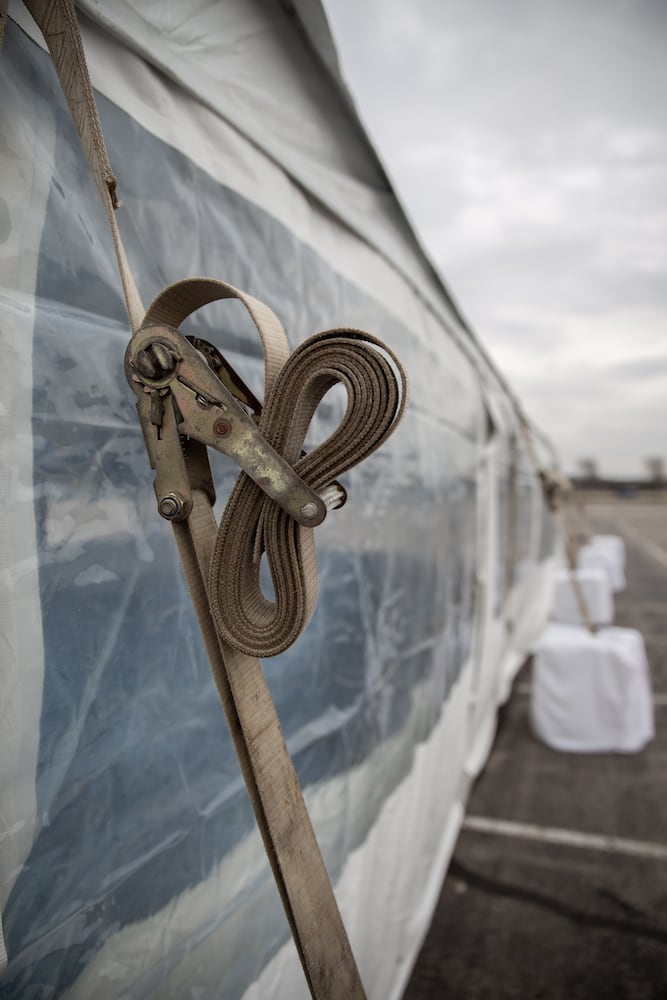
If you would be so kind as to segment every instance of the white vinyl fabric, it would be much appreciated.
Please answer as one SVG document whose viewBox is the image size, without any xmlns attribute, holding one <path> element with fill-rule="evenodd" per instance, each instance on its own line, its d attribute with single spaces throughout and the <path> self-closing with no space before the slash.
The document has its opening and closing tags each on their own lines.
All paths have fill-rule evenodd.
<svg viewBox="0 0 667 1000">
<path fill-rule="evenodd" d="M 425 293 L 440 312 L 443 306 L 443 282 L 426 259 L 398 203 L 378 158 L 370 154 L 370 147 L 339 74 L 336 55 L 321 5 L 305 2 L 293 4 L 302 29 L 296 32 L 288 11 L 271 0 L 246 0 L 221 3 L 217 0 L 201 0 L 196 4 L 165 4 L 159 0 L 84 0 L 81 6 L 95 24 L 82 20 L 85 42 L 98 25 L 158 69 L 253 144 L 264 151 L 310 198 L 315 198 L 363 240 L 381 251 L 394 266 Z M 448 320 L 457 326 L 460 320 L 453 302 L 444 305 Z M 309 79 L 308 87 L 303 86 L 304 73 Z M 94 82 L 97 68 L 91 64 Z"/>
<path fill-rule="evenodd" d="M 331 35 L 320 3 L 302 0 L 284 6 L 271 0 L 218 0 L 166 5 L 153 0 L 82 0 L 79 6 L 80 25 L 93 85 L 167 144 L 183 150 L 205 170 L 272 212 L 307 242 L 337 253 L 340 271 L 382 293 L 383 301 L 405 306 L 405 285 L 410 288 L 408 308 L 414 310 L 413 291 L 422 299 L 420 324 L 443 323 L 484 372 L 490 370 L 519 410 L 520 405 L 419 243 L 358 117 L 341 76 Z M 19 0 L 10 0 L 9 13 L 40 46 L 44 42 Z M 311 219 L 323 205 L 336 235 L 332 242 Z M 342 244 L 351 239 L 355 251 L 342 253 Z M 258 170 L 258 151 L 264 162 Z"/>
<path fill-rule="evenodd" d="M 497 706 L 548 616 L 558 523 L 543 501 L 538 477 L 517 428 L 515 406 L 419 249 L 353 113 L 297 32 L 287 4 L 262 0 L 175 5 L 85 2 L 83 41 L 123 202 L 118 224 L 143 297 L 147 303 L 167 283 L 196 273 L 220 277 L 268 301 L 286 323 L 292 345 L 332 324 L 374 330 L 393 346 L 408 368 L 414 402 L 399 435 L 350 484 L 350 503 L 319 531 L 320 596 L 317 616 L 294 650 L 267 668 L 279 714 L 370 998 L 399 1000 L 428 925 L 463 814 L 469 781 L 484 763 L 494 731 Z M 0 535 L 7 571 L 1 575 L 3 753 L 0 757 L 0 904 L 9 963 L 0 988 L 3 1000 L 58 995 L 72 1000 L 177 997 L 296 1000 L 307 990 L 237 767 L 166 525 L 156 516 L 149 466 L 122 367 L 127 331 L 107 225 L 53 70 L 24 7 L 13 2 L 0 64 L 0 172 L 12 227 L 0 249 L 0 291 L 3 297 L 0 447 L 8 488 Z M 195 328 L 219 344 L 257 392 L 262 362 L 238 318 L 219 314 Z M 317 441 L 336 427 L 340 399 L 318 412 Z M 318 4 L 295 6 L 316 36 Z M 232 473 L 221 462 L 215 470 L 222 496 Z"/>
<path fill-rule="evenodd" d="M 612 590 L 616 594 L 625 588 L 625 575 L 623 558 L 617 546 L 611 545 L 604 541 L 600 542 L 594 537 L 591 542 L 581 548 L 578 553 L 577 562 L 578 568 L 583 569 L 597 568 L 602 569 L 608 574 Z"/>
<path fill-rule="evenodd" d="M 558 570 L 556 575 L 554 601 L 552 616 L 553 621 L 564 624 L 579 625 L 584 624 L 576 596 L 574 579 L 578 582 L 590 621 L 596 625 L 612 625 L 614 620 L 614 605 L 610 577 L 605 569 L 592 567 L 585 569 L 576 569 L 572 571 L 565 569 Z"/>
<path fill-rule="evenodd" d="M 544 743 L 556 750 L 579 753 L 612 752 L 639 752 L 654 736 L 653 710 L 649 670 L 643 639 L 638 630 L 614 627 L 602 629 L 592 636 L 586 629 L 576 626 L 552 623 L 547 628 L 539 644 L 534 662 L 531 701 L 531 721 L 534 732 Z"/>
</svg>

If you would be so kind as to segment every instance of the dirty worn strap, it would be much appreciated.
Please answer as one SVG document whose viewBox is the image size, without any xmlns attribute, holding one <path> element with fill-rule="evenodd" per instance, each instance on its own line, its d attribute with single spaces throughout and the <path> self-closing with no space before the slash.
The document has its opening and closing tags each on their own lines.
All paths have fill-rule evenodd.
<svg viewBox="0 0 667 1000">
<path fill-rule="evenodd" d="M 114 214 L 120 203 L 117 192 L 117 182 L 110 165 L 82 45 L 74 2 L 70 0 L 23 0 L 41 31 L 52 56 L 55 68 L 81 141 L 82 146 L 106 212 L 111 231 L 129 319 L 133 331 L 137 331 L 143 316 L 143 308 L 136 284 L 128 263 Z"/>
<path fill-rule="evenodd" d="M 194 491 L 192 511 L 187 521 L 174 526 L 177 544 L 219 692 L 264 843 L 312 996 L 329 1000 L 361 1000 L 365 993 L 258 657 L 278 652 L 292 643 L 307 622 L 316 600 L 317 575 L 313 531 L 295 523 L 242 472 L 227 504 L 218 531 L 206 493 Z M 344 471 L 379 447 L 400 420 L 407 396 L 404 372 L 392 353 L 374 338 L 358 331 L 334 330 L 312 337 L 290 355 L 284 331 L 275 315 L 259 301 L 222 282 L 211 279 L 189 279 L 166 288 L 148 308 L 145 324 L 162 323 L 177 327 L 200 306 L 219 299 L 235 298 L 243 303 L 255 323 L 265 351 L 265 389 L 260 428 L 274 448 L 288 460 L 311 487 L 319 492 Z M 324 393 L 338 381 L 347 388 L 348 404 L 341 426 L 321 445 L 302 457 L 302 444 L 313 414 Z M 259 563 L 265 550 L 274 581 L 275 603 L 264 597 L 259 582 Z"/>
<path fill-rule="evenodd" d="M 177 545 L 215 679 L 262 836 L 312 995 L 323 1000 L 363 1000 L 364 990 L 258 658 L 230 646 L 225 637 L 227 588 L 220 585 L 230 531 L 217 532 L 208 495 L 195 489 L 193 510 L 187 522 L 174 526 Z M 101 196 L 111 228 L 131 326 L 134 333 L 142 323 L 143 309 L 122 245 L 114 214 L 118 201 L 83 52 L 74 6 L 69 0 L 28 0 L 27 6 L 44 34 Z M 269 397 L 278 383 L 288 355 L 287 341 L 278 320 L 262 304 L 228 286 L 204 281 L 170 289 L 160 300 L 166 311 L 159 319 L 176 323 L 208 300 L 232 296 L 241 299 L 255 321 L 264 344 L 266 384 Z M 377 447 L 401 415 L 406 396 L 404 376 L 398 365 L 403 393 L 383 387 L 392 369 L 381 364 L 376 377 L 359 381 L 342 354 L 332 373 L 301 367 L 281 391 L 292 390 L 313 409 L 328 385 L 343 380 L 351 400 L 357 390 L 370 393 L 370 399 L 385 398 L 393 412 L 384 434 L 376 435 L 371 444 L 359 440 L 359 457 Z M 296 545 L 301 553 L 297 561 L 305 581 L 305 596 L 299 617 L 304 624 L 314 604 L 315 561 L 312 533 Z M 328 481 L 354 461 L 349 444 L 336 453 L 336 433 L 330 439 L 336 459 L 329 468 L 326 451 L 321 447 L 318 468 L 308 468 L 314 482 Z M 287 452 L 298 456 L 297 441 L 303 440 L 309 419 L 307 412 L 291 406 L 291 421 L 283 414 L 279 421 Z M 259 523 L 254 522 L 253 561 L 277 531 L 268 529 L 267 511 Z M 353 331 L 347 337 L 364 343 L 369 351 L 374 339 Z M 344 422 L 349 424 L 358 440 L 362 425 L 348 420 L 350 405 Z M 212 298 L 202 288 L 208 284 L 217 286 Z M 267 611 L 260 600 L 259 618 Z M 293 537 L 284 544 L 291 551 Z M 284 648 L 284 638 L 273 645 Z"/>
<path fill-rule="evenodd" d="M 277 318 L 266 306 L 229 285 L 212 279 L 188 279 L 166 288 L 148 308 L 144 324 L 164 323 L 177 328 L 197 306 L 219 299 L 237 298 L 246 306 L 259 332 L 265 356 L 264 402 L 259 427 L 267 441 L 314 491 L 320 494 L 339 476 L 370 455 L 381 445 L 401 417 L 406 401 L 406 380 L 399 361 L 387 347 L 368 333 L 347 329 L 326 331 L 306 340 L 290 356 L 286 336 Z M 209 591 L 211 608 L 220 636 L 231 646 L 249 655 L 268 657 L 279 654 L 292 645 L 310 619 L 317 599 L 317 570 L 313 529 L 298 524 L 243 473 L 227 501 L 213 553 Z M 304 440 L 319 401 L 336 383 L 346 387 L 348 403 L 341 425 L 324 443 L 303 454 Z M 266 552 L 276 599 L 268 600 L 260 585 L 260 556 Z"/>
<path fill-rule="evenodd" d="M 194 490 L 192 511 L 188 520 L 173 526 L 185 575 L 209 657 L 210 664 L 237 753 L 251 802 L 311 995 L 318 1000 L 364 1000 L 365 994 L 356 964 L 280 725 L 259 661 L 228 646 L 217 634 L 210 612 L 206 587 L 217 529 L 207 495 Z"/>
<path fill-rule="evenodd" d="M 597 631 L 597 627 L 592 621 L 588 604 L 585 597 L 577 572 L 577 568 L 576 551 L 573 539 L 570 535 L 567 525 L 563 520 L 565 535 L 565 546 L 567 563 L 568 567 L 570 584 L 574 593 L 577 606 L 583 623 L 591 635 L 595 635 Z"/>
<path fill-rule="evenodd" d="M 317 571 L 313 531 L 296 523 L 245 474 L 240 473 L 217 531 L 207 495 L 196 490 L 189 520 L 174 527 L 186 577 L 258 823 L 312 995 L 339 1000 L 364 997 L 363 987 L 258 657 L 274 655 L 294 643 L 313 611 L 317 592 Z M 321 492 L 339 475 L 378 448 L 400 420 L 407 397 L 405 376 L 396 357 L 374 337 L 356 330 L 333 330 L 311 337 L 290 355 L 286 336 L 276 316 L 262 303 L 224 282 L 194 277 L 165 288 L 147 310 L 144 325 L 163 324 L 178 328 L 197 308 L 213 301 L 235 298 L 246 307 L 260 335 L 265 359 L 264 401 L 259 427 L 272 447 L 283 456 L 314 491 Z M 303 456 L 303 444 L 311 419 L 323 395 L 338 382 L 345 386 L 349 401 L 341 425 L 325 442 Z M 273 602 L 261 592 L 259 563 L 266 552 L 276 596 Z"/>
</svg>

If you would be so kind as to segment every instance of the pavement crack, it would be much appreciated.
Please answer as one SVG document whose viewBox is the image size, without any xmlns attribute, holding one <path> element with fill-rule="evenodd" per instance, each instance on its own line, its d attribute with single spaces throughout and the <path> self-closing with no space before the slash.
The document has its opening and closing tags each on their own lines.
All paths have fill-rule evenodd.
<svg viewBox="0 0 667 1000">
<path fill-rule="evenodd" d="M 579 926 L 604 930 L 610 930 L 649 939 L 667 946 L 667 929 L 644 922 L 623 920 L 585 911 L 564 902 L 552 896 L 493 878 L 466 866 L 455 858 L 450 863 L 448 874 L 465 883 L 471 888 L 493 896 L 504 897 L 539 907 L 565 919 Z"/>
<path fill-rule="evenodd" d="M 599 887 L 595 889 L 599 896 L 615 905 L 622 910 L 629 916 L 635 918 L 642 918 L 645 920 L 650 918 L 646 911 L 636 906 L 614 891 L 604 887 Z"/>
</svg>

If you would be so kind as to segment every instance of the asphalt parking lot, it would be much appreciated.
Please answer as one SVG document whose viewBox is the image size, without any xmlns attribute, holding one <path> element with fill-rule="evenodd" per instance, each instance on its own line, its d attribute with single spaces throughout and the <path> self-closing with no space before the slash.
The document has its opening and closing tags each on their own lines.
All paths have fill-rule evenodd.
<svg viewBox="0 0 667 1000">
<path fill-rule="evenodd" d="M 616 624 L 640 629 L 644 637 L 652 673 L 656 737 L 639 755 L 580 755 L 556 753 L 538 742 L 529 728 L 530 663 L 523 668 L 502 711 L 497 738 L 485 769 L 472 790 L 466 817 L 431 926 L 403 1000 L 525 998 L 529 1000 L 657 1000 L 667 995 L 667 505 L 635 499 L 589 503 L 586 511 L 594 530 L 625 537 L 627 589 L 616 597 Z M 566 833 L 554 838 L 553 827 Z"/>
</svg>

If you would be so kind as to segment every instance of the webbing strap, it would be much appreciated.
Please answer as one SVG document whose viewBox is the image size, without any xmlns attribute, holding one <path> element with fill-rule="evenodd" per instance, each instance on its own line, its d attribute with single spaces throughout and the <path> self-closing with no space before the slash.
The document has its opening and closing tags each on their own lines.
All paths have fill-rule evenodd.
<svg viewBox="0 0 667 1000">
<path fill-rule="evenodd" d="M 285 649 L 305 625 L 314 605 L 317 579 L 313 533 L 282 513 L 243 473 L 235 488 L 218 532 L 208 496 L 201 490 L 193 490 L 193 508 L 188 520 L 174 525 L 175 538 L 211 666 L 264 843 L 312 995 L 320 1000 L 362 1000 L 365 993 L 258 657 Z M 243 302 L 257 326 L 265 351 L 265 402 L 259 426 L 268 440 L 316 490 L 328 485 L 339 474 L 379 447 L 401 418 L 407 396 L 405 375 L 395 356 L 376 339 L 357 331 L 330 331 L 308 340 L 291 357 L 281 323 L 265 305 L 228 285 L 208 279 L 191 279 L 168 287 L 150 307 L 146 319 L 176 326 L 194 310 L 215 299 L 235 297 Z M 71 0 L 27 0 L 27 5 L 45 37 L 109 219 L 132 332 L 137 332 L 145 315 L 125 254 L 114 215 L 118 200 Z M 321 446 L 302 458 L 300 449 L 313 413 L 326 390 L 341 381 L 348 391 L 348 407 L 340 428 Z M 259 587 L 259 556 L 266 549 L 274 575 L 276 602 L 267 601 Z"/>
<path fill-rule="evenodd" d="M 177 327 L 198 307 L 218 299 L 237 298 L 247 308 L 258 330 L 264 348 L 265 368 L 264 404 L 258 426 L 267 441 L 314 491 L 320 494 L 333 480 L 378 449 L 401 417 L 407 396 L 401 365 L 393 353 L 373 336 L 353 329 L 329 330 L 304 341 L 291 355 L 282 326 L 268 307 L 228 284 L 210 279 L 192 278 L 167 287 L 148 308 L 144 324 L 164 323 Z M 257 657 L 270 657 L 286 650 L 302 632 L 313 612 L 317 596 L 317 567 L 313 529 L 298 524 L 247 476 L 241 474 L 226 505 L 212 555 L 208 597 L 219 634 L 233 648 Z M 319 446 L 302 455 L 305 436 L 318 405 L 325 393 L 338 382 L 346 387 L 348 402 L 344 418 L 334 434 Z M 260 555 L 266 552 L 276 599 L 265 598 L 260 581 Z"/>
<path fill-rule="evenodd" d="M 85 154 L 108 218 L 123 288 L 127 312 L 132 330 L 136 331 L 141 323 L 144 312 L 136 284 L 128 263 L 115 216 L 115 211 L 120 204 L 117 192 L 117 182 L 111 167 L 98 114 L 84 53 L 74 3 L 70 0 L 23 0 L 41 31 L 47 44 Z"/>
<path fill-rule="evenodd" d="M 263 841 L 312 996 L 324 1000 L 363 1000 L 365 993 L 296 776 L 259 660 L 230 648 L 217 634 L 210 612 L 206 586 L 216 534 L 216 525 L 207 495 L 200 491 L 193 491 L 193 509 L 187 521 L 173 526 L 186 578 L 214 676 Z"/>
<path fill-rule="evenodd" d="M 577 569 L 576 547 L 568 529 L 566 522 L 564 521 L 566 558 L 568 567 L 570 584 L 574 593 L 577 606 L 583 623 L 591 635 L 595 635 L 597 631 L 597 627 L 592 621 L 589 608 L 578 576 Z"/>
</svg>

